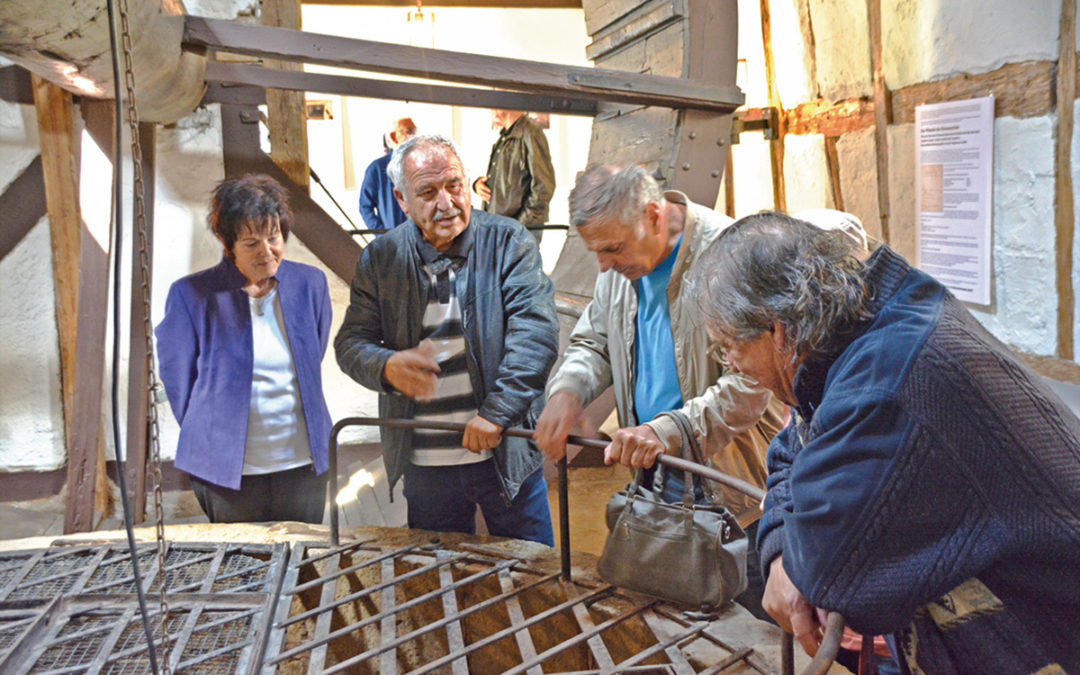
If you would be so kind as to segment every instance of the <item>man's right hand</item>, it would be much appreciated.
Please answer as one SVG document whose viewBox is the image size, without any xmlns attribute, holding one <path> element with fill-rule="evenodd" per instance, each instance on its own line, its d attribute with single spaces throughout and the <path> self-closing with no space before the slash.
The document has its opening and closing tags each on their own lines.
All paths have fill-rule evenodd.
<svg viewBox="0 0 1080 675">
<path fill-rule="evenodd" d="M 488 176 L 483 176 L 478 178 L 473 184 L 474 191 L 481 197 L 483 201 L 489 202 L 493 193 L 487 184 Z"/>
<path fill-rule="evenodd" d="M 397 352 L 386 361 L 383 375 L 385 379 L 394 389 L 419 402 L 429 401 L 435 394 L 440 369 L 432 354 L 430 343 L 422 343 L 417 347 Z"/>
<path fill-rule="evenodd" d="M 770 564 L 768 578 L 762 600 L 762 606 L 776 621 L 781 628 L 795 637 L 810 656 L 814 656 L 823 637 L 822 627 L 816 616 L 815 609 L 806 599 L 791 581 L 782 565 L 782 556 L 777 556 Z"/>
<path fill-rule="evenodd" d="M 558 462 L 565 456 L 567 439 L 571 432 L 583 419 L 583 406 L 578 396 L 567 391 L 562 391 L 553 395 L 547 402 L 534 430 L 534 441 L 546 457 L 553 462 Z"/>
</svg>

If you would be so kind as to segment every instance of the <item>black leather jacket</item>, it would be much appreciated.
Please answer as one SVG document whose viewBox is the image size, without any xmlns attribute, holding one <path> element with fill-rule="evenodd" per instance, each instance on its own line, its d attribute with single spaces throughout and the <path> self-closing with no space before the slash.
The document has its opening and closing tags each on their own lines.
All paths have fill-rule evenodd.
<svg viewBox="0 0 1080 675">
<path fill-rule="evenodd" d="M 548 144 L 544 133 L 528 115 L 522 115 L 509 128 L 501 130 L 499 138 L 493 146 L 487 172 L 488 177 L 487 184 L 492 192 L 491 202 L 483 202 L 483 210 L 512 218 L 527 226 L 547 223 L 549 204 L 555 189 L 555 177 Z"/>
<path fill-rule="evenodd" d="M 532 424 L 542 404 L 544 387 L 558 350 L 558 324 L 551 281 L 543 272 L 536 240 L 516 221 L 472 209 L 468 228 L 460 237 L 471 236 L 467 258 L 456 276 L 456 290 L 462 310 L 469 373 L 480 416 L 504 428 Z M 397 351 L 414 347 L 420 342 L 423 316 L 428 301 L 430 280 L 423 270 L 416 242 L 422 235 L 411 219 L 365 246 L 351 285 L 351 302 L 334 343 L 338 363 L 344 372 L 365 387 L 379 392 L 379 417 L 412 418 L 415 402 L 387 386 L 382 376 L 387 359 Z M 493 453 L 507 500 L 512 500 L 526 478 L 542 465 L 543 457 L 529 440 L 505 437 Z M 381 428 L 384 461 L 391 492 L 408 465 L 412 447 L 412 430 Z"/>
</svg>

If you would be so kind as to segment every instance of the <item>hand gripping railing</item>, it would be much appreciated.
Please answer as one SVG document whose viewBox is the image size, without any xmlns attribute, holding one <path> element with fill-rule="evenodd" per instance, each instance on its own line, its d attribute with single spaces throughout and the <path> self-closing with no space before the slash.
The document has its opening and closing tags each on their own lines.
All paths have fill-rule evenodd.
<svg viewBox="0 0 1080 675">
<path fill-rule="evenodd" d="M 341 430 L 350 426 L 373 426 L 433 430 L 464 433 L 466 424 L 389 418 L 349 417 L 340 420 L 333 426 L 329 441 L 329 488 L 328 493 L 332 547 L 339 547 L 339 518 L 336 500 L 338 488 L 338 436 Z M 747 482 L 698 463 L 661 453 L 657 458 L 658 463 L 673 470 L 687 471 L 699 477 L 719 483 L 743 493 L 759 501 L 764 499 L 765 491 Z M 824 637 L 814 658 L 801 675 L 822 675 L 829 670 L 839 649 L 844 626 L 843 616 L 836 612 L 829 612 Z M 571 579 L 569 532 L 567 461 L 565 455 L 557 464 L 558 476 L 559 518 L 562 578 L 567 582 Z M 782 642 L 782 675 L 792 675 L 794 671 L 794 644 L 792 634 L 784 632 Z M 571 435 L 567 440 L 568 444 L 602 450 L 608 445 L 607 441 Z M 502 431 L 504 436 L 533 439 L 533 431 L 519 428 L 509 428 Z"/>
</svg>

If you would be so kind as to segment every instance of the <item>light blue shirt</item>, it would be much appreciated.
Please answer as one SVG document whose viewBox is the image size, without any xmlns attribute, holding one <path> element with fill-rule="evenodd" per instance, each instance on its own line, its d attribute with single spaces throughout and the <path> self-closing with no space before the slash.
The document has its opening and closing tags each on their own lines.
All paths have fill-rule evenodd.
<svg viewBox="0 0 1080 675">
<path fill-rule="evenodd" d="M 681 242 L 681 237 L 667 258 L 649 274 L 636 282 L 638 305 L 636 320 L 634 406 L 638 424 L 650 421 L 659 413 L 682 407 L 683 403 L 677 376 L 667 294 L 667 289 Z"/>
</svg>

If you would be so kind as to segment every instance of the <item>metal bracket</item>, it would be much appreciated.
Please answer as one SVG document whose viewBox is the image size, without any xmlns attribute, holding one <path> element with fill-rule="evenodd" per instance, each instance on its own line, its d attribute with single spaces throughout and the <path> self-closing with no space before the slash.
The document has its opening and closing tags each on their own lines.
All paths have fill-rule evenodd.
<svg viewBox="0 0 1080 675">
<path fill-rule="evenodd" d="M 778 110 L 774 107 L 766 107 L 737 110 L 733 116 L 731 132 L 731 145 L 739 144 L 740 133 L 761 131 L 766 140 L 776 139 L 778 127 Z"/>
</svg>

